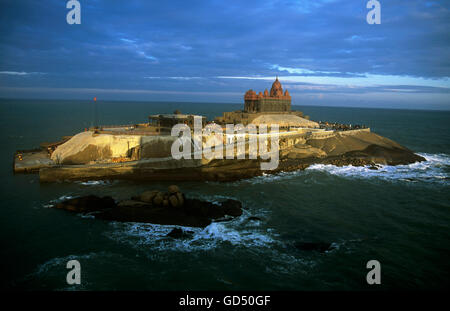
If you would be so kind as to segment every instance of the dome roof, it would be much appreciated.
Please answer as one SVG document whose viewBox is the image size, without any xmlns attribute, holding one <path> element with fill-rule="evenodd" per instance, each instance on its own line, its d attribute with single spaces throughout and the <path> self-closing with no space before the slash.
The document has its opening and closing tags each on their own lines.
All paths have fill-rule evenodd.
<svg viewBox="0 0 450 311">
<path fill-rule="evenodd" d="M 278 77 L 276 77 L 276 79 L 272 85 L 272 88 L 281 88 L 281 84 L 278 79 Z"/>
<path fill-rule="evenodd" d="M 272 85 L 272 87 L 270 92 L 270 96 L 282 96 L 283 94 L 283 90 L 281 84 L 278 79 L 278 76 L 275 81 Z"/>
<path fill-rule="evenodd" d="M 251 89 L 247 91 L 244 96 L 244 99 L 256 99 L 257 95 L 256 92 Z"/>
</svg>

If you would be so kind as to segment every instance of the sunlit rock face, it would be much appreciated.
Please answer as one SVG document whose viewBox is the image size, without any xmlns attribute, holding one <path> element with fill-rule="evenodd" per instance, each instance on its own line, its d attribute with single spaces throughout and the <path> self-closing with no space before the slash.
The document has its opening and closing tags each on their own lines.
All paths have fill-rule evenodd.
<svg viewBox="0 0 450 311">
<path fill-rule="evenodd" d="M 55 163 L 64 164 L 85 164 L 92 161 L 109 159 L 113 157 L 126 157 L 130 149 L 140 145 L 140 137 L 135 135 L 120 135 L 98 134 L 89 131 L 77 134 L 68 141 L 57 148 L 52 154 L 51 158 Z"/>
<path fill-rule="evenodd" d="M 130 135 L 95 134 L 89 131 L 77 134 L 67 142 L 59 146 L 53 153 L 51 158 L 55 163 L 71 165 L 76 164 L 86 164 L 95 161 L 109 160 L 113 158 L 128 158 L 136 160 L 147 158 L 163 158 L 171 156 L 171 147 L 176 137 L 168 136 L 152 136 Z"/>
</svg>

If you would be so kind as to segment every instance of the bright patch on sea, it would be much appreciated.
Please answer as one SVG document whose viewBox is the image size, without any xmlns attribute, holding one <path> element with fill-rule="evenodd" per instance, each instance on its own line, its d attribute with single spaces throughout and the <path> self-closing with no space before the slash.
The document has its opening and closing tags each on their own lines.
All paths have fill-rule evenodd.
<svg viewBox="0 0 450 311">
<path fill-rule="evenodd" d="M 323 171 L 333 175 L 352 178 L 377 178 L 387 180 L 399 180 L 409 182 L 435 182 L 447 184 L 449 183 L 450 162 L 450 156 L 443 154 L 425 154 L 418 154 L 426 159 L 426 161 L 413 163 L 414 164 L 393 166 L 385 165 L 379 165 L 377 170 L 371 169 L 370 166 L 338 166 L 332 165 L 316 164 L 309 167 L 305 170 L 314 171 Z"/>
</svg>

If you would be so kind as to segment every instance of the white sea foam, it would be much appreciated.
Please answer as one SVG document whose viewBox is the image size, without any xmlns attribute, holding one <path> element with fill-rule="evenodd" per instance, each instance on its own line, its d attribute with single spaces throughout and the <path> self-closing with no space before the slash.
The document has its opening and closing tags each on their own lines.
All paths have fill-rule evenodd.
<svg viewBox="0 0 450 311">
<path fill-rule="evenodd" d="M 377 165 L 377 170 L 371 168 L 371 166 L 340 166 L 320 164 L 315 164 L 310 166 L 303 171 L 301 170 L 289 172 L 283 172 L 275 174 L 266 174 L 246 180 L 234 182 L 233 184 L 238 186 L 243 183 L 260 184 L 265 184 L 280 181 L 284 181 L 300 177 L 303 178 L 311 177 L 310 173 L 316 171 L 326 172 L 330 174 L 342 177 L 357 178 L 376 178 L 388 180 L 398 180 L 408 182 L 417 182 L 421 181 L 432 182 L 449 183 L 450 160 L 450 156 L 446 154 L 437 154 L 417 153 L 426 159 L 426 161 L 413 163 L 414 164 L 393 166 L 385 165 Z M 321 182 L 313 178 L 307 182 Z"/>
<path fill-rule="evenodd" d="M 56 204 L 74 198 L 73 196 L 69 195 L 64 195 L 56 199 L 50 200 L 47 204 L 43 204 L 41 205 L 45 208 L 51 208 Z"/>
<path fill-rule="evenodd" d="M 427 154 L 418 154 L 426 159 L 426 161 L 413 163 L 414 164 L 393 166 L 385 165 L 379 165 L 377 170 L 370 169 L 370 166 L 341 166 L 318 164 L 312 165 L 305 170 L 310 171 L 323 171 L 336 176 L 355 178 L 377 178 L 387 180 L 399 180 L 407 182 L 432 182 L 449 183 L 450 156 L 445 154 Z"/>
<path fill-rule="evenodd" d="M 268 247 L 274 240 L 270 233 L 262 230 L 238 230 L 228 227 L 223 223 L 213 223 L 203 229 L 188 227 L 180 227 L 186 232 L 191 232 L 192 236 L 184 239 L 173 239 L 166 236 L 172 229 L 179 226 L 146 225 L 138 224 L 129 225 L 123 232 L 122 230 L 116 231 L 109 236 L 118 241 L 128 243 L 137 247 L 148 246 L 153 250 L 165 251 L 170 250 L 184 252 L 212 249 L 223 243 L 229 243 L 235 246 L 252 247 L 252 246 L 263 247 Z"/>
<path fill-rule="evenodd" d="M 98 180 L 94 180 L 92 181 L 76 182 L 78 183 L 85 186 L 99 186 L 97 185 L 104 186 L 110 185 L 113 183 L 110 181 Z"/>
<path fill-rule="evenodd" d="M 64 195 L 55 200 L 50 201 L 52 202 L 60 202 L 71 199 L 74 197 L 70 195 Z"/>
<path fill-rule="evenodd" d="M 69 195 L 64 195 L 56 199 L 52 200 L 51 200 L 46 204 L 41 205 L 45 208 L 50 208 L 54 206 L 56 204 L 74 198 L 73 196 Z"/>
<path fill-rule="evenodd" d="M 134 223 L 112 223 L 115 228 L 113 232 L 108 233 L 107 236 L 121 243 L 126 243 L 139 248 L 147 246 L 154 250 L 164 251 L 169 250 L 187 252 L 198 250 L 207 250 L 215 248 L 224 243 L 228 243 L 234 246 L 241 247 L 261 247 L 265 248 L 276 242 L 275 238 L 277 235 L 271 230 L 264 229 L 260 227 L 261 222 L 256 223 L 247 221 L 249 212 L 244 211 L 244 215 L 231 221 L 223 222 L 214 222 L 205 228 L 185 227 L 169 225 L 146 224 Z M 173 228 L 181 228 L 186 232 L 190 232 L 192 236 L 182 239 L 174 239 L 166 236 Z"/>
<path fill-rule="evenodd" d="M 220 195 L 214 194 L 216 195 L 199 195 L 198 198 L 199 199 L 211 202 L 212 203 L 218 204 L 228 199 L 238 200 L 238 198 L 232 196 Z"/>
<path fill-rule="evenodd" d="M 300 171 L 282 172 L 276 174 L 264 173 L 260 176 L 253 177 L 253 178 L 236 181 L 232 183 L 232 185 L 239 186 L 242 184 L 266 184 L 270 182 L 284 181 L 287 180 L 295 178 L 302 175 L 304 173 L 303 172 L 299 170 Z"/>
</svg>

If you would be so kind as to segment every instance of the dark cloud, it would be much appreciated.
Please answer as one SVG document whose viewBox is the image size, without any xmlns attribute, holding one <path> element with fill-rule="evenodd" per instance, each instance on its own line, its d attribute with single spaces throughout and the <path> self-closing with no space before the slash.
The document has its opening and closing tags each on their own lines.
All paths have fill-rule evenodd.
<svg viewBox="0 0 450 311">
<path fill-rule="evenodd" d="M 333 101 L 332 94 L 353 93 L 379 95 L 384 99 L 391 92 L 393 101 L 397 99 L 397 93 L 431 94 L 431 98 L 449 110 L 450 42 L 450 1 L 380 0 L 382 7 L 381 25 L 367 25 L 366 20 L 366 1 L 325 0 L 297 1 L 154 1 L 134 0 L 122 1 L 80 0 L 82 8 L 82 25 L 67 25 L 65 1 L 59 0 L 24 1 L 2 0 L 0 4 L 0 72 L 46 73 L 27 75 L 0 74 L 0 96 L 14 95 L 11 90 L 20 88 L 65 89 L 73 88 L 84 89 L 145 90 L 172 92 L 210 92 L 213 100 L 240 102 L 242 93 L 248 88 L 263 89 L 271 86 L 268 80 L 222 79 L 216 77 L 271 77 L 275 76 L 356 77 L 368 75 L 405 76 L 440 81 L 439 85 L 403 85 L 401 80 L 389 86 L 368 85 L 364 87 L 350 88 L 340 84 L 316 83 L 317 91 L 328 94 L 328 100 Z M 123 91 L 128 96 L 141 99 L 155 99 L 151 93 L 132 93 Z M 311 91 L 292 84 L 295 97 Z M 81 91 L 76 96 L 89 96 Z"/>
</svg>

